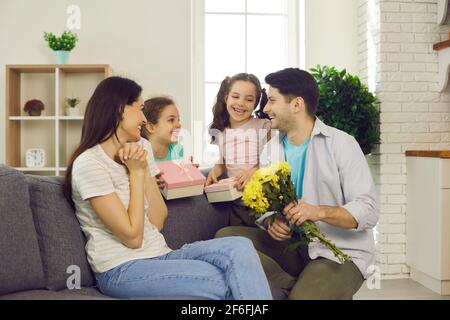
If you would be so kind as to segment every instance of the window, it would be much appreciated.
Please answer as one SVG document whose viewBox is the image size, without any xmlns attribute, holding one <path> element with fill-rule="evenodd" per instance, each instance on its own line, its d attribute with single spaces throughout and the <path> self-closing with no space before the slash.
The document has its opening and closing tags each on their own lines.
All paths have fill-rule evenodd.
<svg viewBox="0 0 450 320">
<path fill-rule="evenodd" d="M 195 34 L 192 53 L 194 73 L 193 105 L 197 106 L 193 110 L 194 128 L 202 129 L 203 135 L 201 143 L 194 143 L 194 155 L 202 154 L 201 163 L 205 165 L 211 165 L 217 160 L 218 154 L 217 147 L 210 144 L 207 128 L 212 121 L 212 107 L 221 82 L 226 77 L 242 72 L 253 73 L 263 82 L 266 75 L 271 72 L 290 66 L 301 66 L 299 53 L 300 45 L 300 39 L 299 14 L 302 10 L 304 0 L 192 0 L 194 9 L 193 16 L 194 24 L 193 29 Z M 195 141 L 200 142 L 199 138 L 194 134 Z"/>
</svg>

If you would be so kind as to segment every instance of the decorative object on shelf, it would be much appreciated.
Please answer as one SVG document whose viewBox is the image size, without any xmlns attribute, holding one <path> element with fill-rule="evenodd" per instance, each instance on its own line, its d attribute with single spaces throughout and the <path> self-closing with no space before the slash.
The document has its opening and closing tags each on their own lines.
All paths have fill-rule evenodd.
<svg viewBox="0 0 450 320">
<path fill-rule="evenodd" d="M 433 50 L 437 51 L 438 53 L 439 71 L 438 75 L 439 85 L 439 91 L 442 92 L 447 88 L 448 84 L 448 80 L 450 72 L 450 32 L 449 35 L 449 40 L 447 40 L 433 44 Z"/>
<path fill-rule="evenodd" d="M 70 31 L 64 31 L 60 37 L 56 37 L 53 33 L 44 32 L 44 38 L 47 42 L 49 47 L 54 50 L 56 54 L 57 64 L 67 64 L 69 60 L 69 56 L 70 52 L 75 46 L 75 45 L 78 40 L 78 36 Z"/>
<path fill-rule="evenodd" d="M 45 165 L 45 150 L 41 148 L 31 148 L 26 150 L 25 159 L 26 157 L 26 167 L 34 168 L 35 167 L 44 167 Z"/>
<path fill-rule="evenodd" d="M 66 109 L 66 115 L 69 116 L 79 116 L 80 114 L 80 108 L 76 106 L 80 103 L 80 99 L 78 98 L 66 98 L 65 100 L 67 104 Z"/>
<path fill-rule="evenodd" d="M 370 92 L 357 76 L 351 75 L 344 70 L 338 71 L 335 67 L 321 66 L 319 65 L 315 68 L 310 69 L 312 74 L 317 81 L 320 89 L 320 97 L 316 115 L 326 124 L 344 131 L 351 135 L 356 139 L 365 155 L 370 154 L 375 145 L 380 142 L 380 133 L 379 126 L 380 120 L 379 101 L 375 95 Z"/>
<path fill-rule="evenodd" d="M 449 1 L 450 0 L 437 0 L 437 21 L 438 25 L 442 25 L 445 23 L 447 16 Z"/>
<path fill-rule="evenodd" d="M 24 107 L 24 111 L 28 113 L 31 116 L 40 116 L 43 109 L 44 111 L 45 107 L 42 101 L 35 99 L 27 101 Z"/>
</svg>

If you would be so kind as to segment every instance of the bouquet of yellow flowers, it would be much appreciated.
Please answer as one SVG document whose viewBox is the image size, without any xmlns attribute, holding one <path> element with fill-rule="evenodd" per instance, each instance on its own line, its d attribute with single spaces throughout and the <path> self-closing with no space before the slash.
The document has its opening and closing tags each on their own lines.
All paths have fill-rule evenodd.
<svg viewBox="0 0 450 320">
<path fill-rule="evenodd" d="M 295 189 L 293 183 L 290 178 L 290 167 L 287 161 L 270 166 L 261 168 L 255 172 L 244 188 L 242 199 L 245 205 L 251 208 L 256 217 L 259 217 L 268 211 L 273 211 L 277 214 L 283 216 L 283 209 L 289 204 L 293 202 L 297 203 L 297 199 Z M 306 245 L 313 241 L 318 241 L 330 249 L 338 259 L 342 263 L 351 259 L 348 255 L 344 254 L 336 245 L 326 238 L 324 234 L 319 230 L 316 224 L 312 221 L 307 220 L 299 227 L 291 224 L 291 228 L 294 238 L 300 240 L 293 243 L 294 249 L 300 245 Z"/>
</svg>

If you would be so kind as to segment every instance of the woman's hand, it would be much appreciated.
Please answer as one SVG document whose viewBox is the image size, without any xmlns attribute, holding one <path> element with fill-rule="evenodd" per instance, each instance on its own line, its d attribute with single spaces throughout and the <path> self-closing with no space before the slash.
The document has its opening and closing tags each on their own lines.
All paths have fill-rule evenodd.
<svg viewBox="0 0 450 320">
<path fill-rule="evenodd" d="M 135 143 L 126 143 L 118 150 L 118 155 L 121 162 L 124 163 L 130 172 L 142 170 L 146 170 L 148 165 L 147 162 L 147 150 L 143 149 L 142 145 Z"/>
<path fill-rule="evenodd" d="M 234 186 L 238 191 L 242 191 L 247 183 L 250 179 L 254 173 L 257 169 L 258 168 L 254 168 L 247 170 L 243 170 L 239 175 L 235 177 L 236 182 L 235 182 Z"/>
</svg>

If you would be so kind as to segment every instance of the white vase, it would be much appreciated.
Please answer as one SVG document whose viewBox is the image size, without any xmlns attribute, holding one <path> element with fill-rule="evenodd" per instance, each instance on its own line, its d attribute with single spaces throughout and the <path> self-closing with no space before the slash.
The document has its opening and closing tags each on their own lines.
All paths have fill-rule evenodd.
<svg viewBox="0 0 450 320">
<path fill-rule="evenodd" d="M 69 116 L 79 116 L 80 114 L 80 108 L 78 107 L 66 107 L 66 115 Z"/>
</svg>

